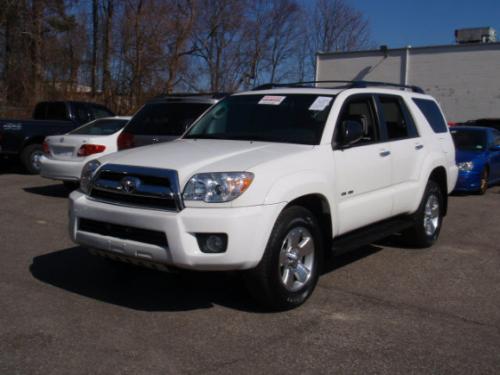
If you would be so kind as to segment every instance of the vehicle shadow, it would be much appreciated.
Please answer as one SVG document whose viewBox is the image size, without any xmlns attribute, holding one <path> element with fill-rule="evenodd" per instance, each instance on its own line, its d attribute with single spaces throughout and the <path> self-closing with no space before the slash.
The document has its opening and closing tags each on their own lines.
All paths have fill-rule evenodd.
<svg viewBox="0 0 500 375">
<path fill-rule="evenodd" d="M 355 262 L 383 250 L 383 247 L 374 244 L 370 244 L 350 251 L 341 255 L 333 255 L 327 256 L 324 265 L 322 274 L 326 274 Z"/>
<path fill-rule="evenodd" d="M 30 193 L 49 197 L 62 198 L 67 198 L 71 192 L 70 190 L 65 187 L 62 183 L 53 184 L 44 186 L 27 187 L 23 188 L 24 191 Z"/>
<path fill-rule="evenodd" d="M 259 312 L 259 308 L 253 302 L 244 287 L 242 280 L 234 274 L 218 272 L 195 272 L 181 271 L 177 273 L 167 273 L 115 262 L 89 254 L 87 250 L 81 247 L 75 247 L 35 257 L 29 270 L 35 278 L 43 282 L 80 295 L 108 303 L 143 311 L 181 311 L 210 308 L 217 304 L 244 311 Z"/>
<path fill-rule="evenodd" d="M 20 161 L 14 158 L 4 158 L 0 157 L 0 175 L 5 174 L 27 174 L 20 162 Z"/>
<path fill-rule="evenodd" d="M 167 273 L 115 262 L 91 255 L 86 249 L 78 246 L 34 257 L 30 269 L 31 274 L 37 279 L 48 284 L 92 299 L 141 311 L 184 311 L 209 308 L 218 305 L 241 311 L 256 313 L 268 313 L 255 302 L 247 291 L 242 276 L 237 273 L 180 271 L 176 273 Z M 330 272 L 376 252 L 382 248 L 371 246 L 367 246 L 356 251 L 334 258 L 325 271 Z"/>
</svg>

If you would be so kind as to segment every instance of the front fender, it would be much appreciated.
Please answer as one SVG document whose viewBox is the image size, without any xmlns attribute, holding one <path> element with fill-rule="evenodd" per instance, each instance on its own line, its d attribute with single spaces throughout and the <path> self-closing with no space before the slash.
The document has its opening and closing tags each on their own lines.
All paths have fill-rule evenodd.
<svg viewBox="0 0 500 375">
<path fill-rule="evenodd" d="M 319 173 L 316 171 L 301 171 L 282 177 L 274 183 L 266 194 L 264 204 L 288 203 L 295 199 L 306 195 L 315 194 L 320 194 L 327 198 L 328 202 L 334 187 L 333 183 L 329 183 L 328 179 L 324 175 Z"/>
</svg>

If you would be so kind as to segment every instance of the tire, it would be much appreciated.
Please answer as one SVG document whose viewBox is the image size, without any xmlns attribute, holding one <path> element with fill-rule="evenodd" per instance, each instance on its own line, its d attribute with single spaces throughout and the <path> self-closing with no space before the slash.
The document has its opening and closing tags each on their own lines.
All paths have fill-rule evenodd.
<svg viewBox="0 0 500 375">
<path fill-rule="evenodd" d="M 423 197 L 418 210 L 414 215 L 414 226 L 402 232 L 404 242 L 412 247 L 427 248 L 433 245 L 437 240 L 439 236 L 442 224 L 443 216 L 443 205 L 444 199 L 439 185 L 431 179 L 427 184 Z"/>
<path fill-rule="evenodd" d="M 246 284 L 251 294 L 266 307 L 272 310 L 285 310 L 297 307 L 304 303 L 312 293 L 317 283 L 322 262 L 323 250 L 322 236 L 319 224 L 315 216 L 308 210 L 299 206 L 293 206 L 284 210 L 279 216 L 275 224 L 262 259 L 256 268 L 248 271 L 245 275 Z M 301 257 L 300 248 L 305 254 Z"/>
<path fill-rule="evenodd" d="M 30 144 L 23 149 L 21 153 L 21 161 L 26 171 L 30 174 L 39 174 L 40 170 L 40 158 L 43 154 L 43 150 L 42 145 L 38 144 Z"/>
<path fill-rule="evenodd" d="M 488 182 L 489 178 L 489 171 L 487 167 L 485 167 L 482 172 L 481 174 L 480 183 L 480 188 L 478 192 L 479 195 L 484 195 L 486 192 L 489 186 Z"/>
<path fill-rule="evenodd" d="M 66 189 L 71 192 L 79 187 L 79 183 L 75 181 L 63 181 L 63 184 Z"/>
</svg>

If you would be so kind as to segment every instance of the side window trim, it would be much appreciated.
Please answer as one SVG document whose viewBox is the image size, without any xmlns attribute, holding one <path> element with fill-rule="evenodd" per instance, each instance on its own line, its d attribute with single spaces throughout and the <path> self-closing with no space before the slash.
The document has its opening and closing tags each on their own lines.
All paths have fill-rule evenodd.
<svg viewBox="0 0 500 375">
<path fill-rule="evenodd" d="M 419 138 L 420 134 L 415 121 L 406 102 L 404 98 L 400 97 L 399 100 L 403 115 L 407 124 L 407 126 L 411 127 L 411 133 L 409 137 L 407 138 Z"/>
<path fill-rule="evenodd" d="M 345 99 L 342 105 L 335 123 L 334 131 L 332 139 L 332 146 L 334 150 L 341 150 L 342 148 L 338 146 L 337 139 L 338 133 L 340 126 L 340 122 L 343 116 L 345 110 L 347 106 L 353 101 L 366 99 L 369 103 L 370 109 L 372 112 L 373 121 L 375 122 L 376 141 L 374 142 L 351 145 L 349 148 L 361 147 L 375 144 L 383 142 L 381 135 L 380 119 L 374 95 L 370 93 L 364 93 L 360 94 L 355 94 L 350 96 Z"/>
</svg>

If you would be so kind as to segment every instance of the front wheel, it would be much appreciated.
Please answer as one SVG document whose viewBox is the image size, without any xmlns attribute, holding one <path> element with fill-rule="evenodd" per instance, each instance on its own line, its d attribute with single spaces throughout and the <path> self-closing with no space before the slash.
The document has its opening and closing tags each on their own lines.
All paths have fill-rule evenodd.
<svg viewBox="0 0 500 375">
<path fill-rule="evenodd" d="M 409 245 L 422 248 L 430 247 L 437 241 L 441 228 L 444 210 L 443 203 L 443 196 L 440 187 L 435 181 L 430 180 L 427 185 L 419 208 L 414 215 L 414 225 L 410 228 L 402 233 L 404 239 Z"/>
<path fill-rule="evenodd" d="M 317 220 L 311 212 L 303 207 L 294 206 L 284 210 L 278 218 L 272 232 L 262 260 L 256 268 L 247 272 L 246 279 L 249 290 L 257 300 L 261 301 L 265 306 L 275 310 L 284 310 L 296 307 L 305 302 L 312 293 L 317 283 L 323 250 L 322 245 L 322 237 Z"/>
</svg>

